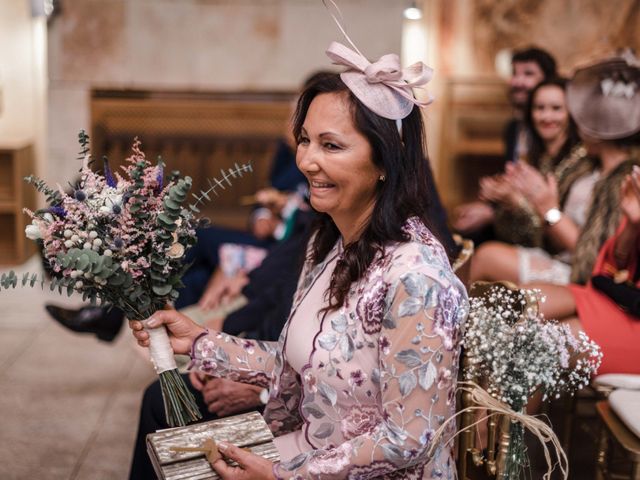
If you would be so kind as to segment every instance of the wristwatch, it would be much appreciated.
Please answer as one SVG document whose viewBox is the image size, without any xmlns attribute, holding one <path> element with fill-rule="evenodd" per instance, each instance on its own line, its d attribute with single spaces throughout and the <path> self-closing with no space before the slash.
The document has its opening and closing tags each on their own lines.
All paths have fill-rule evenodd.
<svg viewBox="0 0 640 480">
<path fill-rule="evenodd" d="M 561 220 L 562 216 L 562 212 L 557 208 L 552 208 L 545 212 L 545 213 L 543 217 L 545 221 L 548 226 L 552 226 L 556 224 Z"/>
<path fill-rule="evenodd" d="M 260 393 L 259 396 L 260 402 L 264 405 L 266 405 L 268 403 L 269 397 L 269 390 L 265 388 L 263 388 Z"/>
</svg>

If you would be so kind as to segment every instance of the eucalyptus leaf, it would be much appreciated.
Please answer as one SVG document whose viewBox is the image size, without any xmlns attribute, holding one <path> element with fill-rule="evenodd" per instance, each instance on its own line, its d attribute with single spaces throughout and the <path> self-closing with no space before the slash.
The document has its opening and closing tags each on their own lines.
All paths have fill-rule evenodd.
<svg viewBox="0 0 640 480">
<path fill-rule="evenodd" d="M 175 224 L 175 220 L 171 218 L 164 212 L 160 213 L 157 217 L 158 221 L 164 225 L 162 226 L 170 226 Z"/>
<path fill-rule="evenodd" d="M 75 266 L 77 270 L 87 271 L 87 268 L 90 264 L 90 259 L 88 255 L 87 254 L 83 254 L 81 255 L 80 255 L 77 261 Z"/>
<path fill-rule="evenodd" d="M 164 284 L 166 285 L 154 285 L 153 284 L 152 289 L 155 294 L 159 296 L 164 296 L 168 295 L 171 291 L 173 287 L 169 284 Z"/>
<path fill-rule="evenodd" d="M 119 272 L 116 274 L 111 276 L 109 280 L 109 285 L 114 286 L 119 286 L 123 285 L 125 280 L 126 274 L 123 272 Z"/>
<path fill-rule="evenodd" d="M 172 210 L 179 210 L 181 207 L 180 203 L 179 203 L 167 196 L 164 200 L 164 207 Z"/>
</svg>

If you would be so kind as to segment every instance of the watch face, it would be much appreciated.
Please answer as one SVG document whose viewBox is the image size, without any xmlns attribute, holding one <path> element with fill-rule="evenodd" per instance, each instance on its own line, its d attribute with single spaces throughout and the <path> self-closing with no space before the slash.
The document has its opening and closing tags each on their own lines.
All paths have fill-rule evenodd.
<svg viewBox="0 0 640 480">
<path fill-rule="evenodd" d="M 558 222 L 560 219 L 562 215 L 561 211 L 559 209 L 553 208 L 546 212 L 544 216 L 545 221 L 549 224 L 552 225 Z"/>
</svg>

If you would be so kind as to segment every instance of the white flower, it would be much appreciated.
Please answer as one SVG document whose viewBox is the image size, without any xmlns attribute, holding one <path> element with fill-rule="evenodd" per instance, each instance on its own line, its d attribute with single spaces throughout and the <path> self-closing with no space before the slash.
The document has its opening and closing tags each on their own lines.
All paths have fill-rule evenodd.
<svg viewBox="0 0 640 480">
<path fill-rule="evenodd" d="M 179 258 L 183 256 L 185 252 L 185 249 L 183 245 L 177 242 L 173 244 L 167 252 L 167 256 L 170 258 L 175 259 Z"/>
<path fill-rule="evenodd" d="M 25 231 L 26 237 L 32 240 L 37 240 L 42 238 L 41 231 L 39 226 L 36 222 L 36 220 L 33 220 L 33 222 L 25 228 Z"/>
</svg>

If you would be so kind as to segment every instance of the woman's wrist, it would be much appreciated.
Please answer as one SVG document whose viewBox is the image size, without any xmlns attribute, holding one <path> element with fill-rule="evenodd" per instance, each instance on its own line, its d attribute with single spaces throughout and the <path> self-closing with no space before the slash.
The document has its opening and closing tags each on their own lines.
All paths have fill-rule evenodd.
<svg viewBox="0 0 640 480">
<path fill-rule="evenodd" d="M 193 339 L 191 348 L 189 354 L 190 358 L 194 361 L 196 354 L 196 348 L 198 341 L 207 335 L 208 335 L 209 331 L 207 328 L 201 327 L 201 331 L 195 335 Z"/>
</svg>

